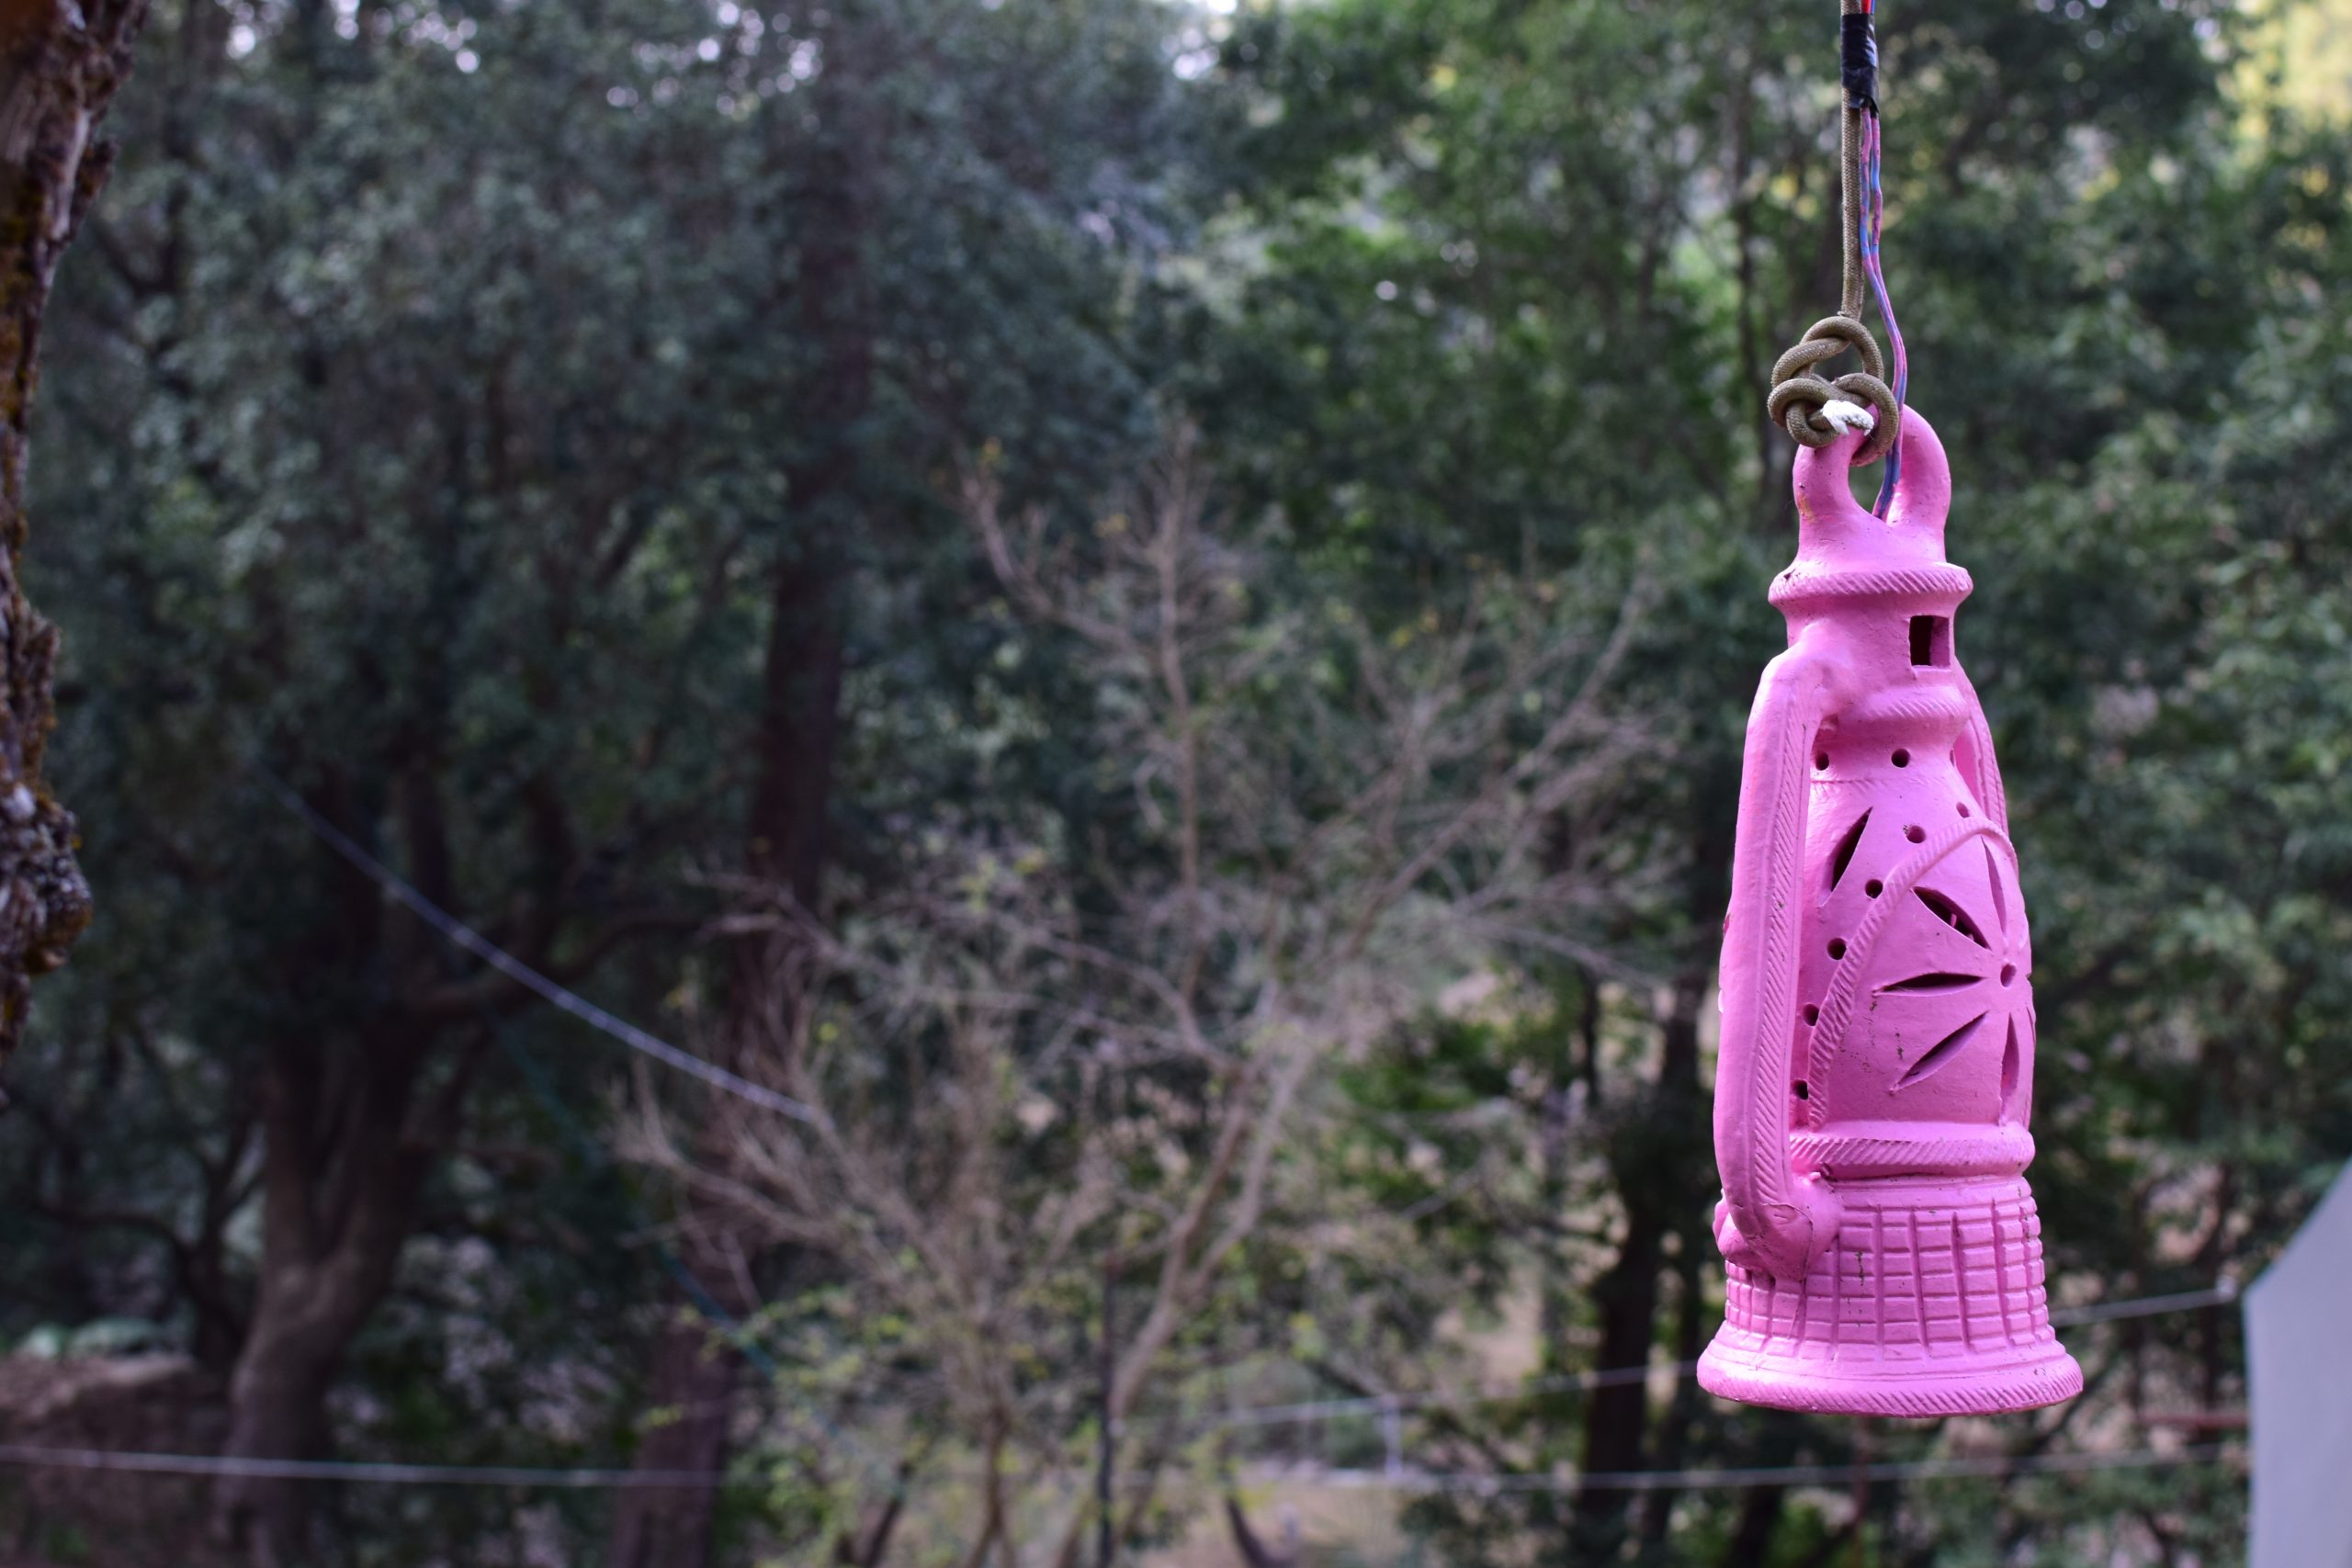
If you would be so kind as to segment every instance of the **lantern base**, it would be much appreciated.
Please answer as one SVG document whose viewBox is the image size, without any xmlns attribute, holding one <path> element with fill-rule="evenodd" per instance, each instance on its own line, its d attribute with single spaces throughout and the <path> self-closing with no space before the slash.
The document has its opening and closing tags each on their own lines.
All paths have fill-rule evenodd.
<svg viewBox="0 0 2352 1568">
<path fill-rule="evenodd" d="M 1731 1265 L 1725 1322 L 1698 1365 L 1701 1386 L 1723 1397 L 1806 1412 L 1919 1417 L 2023 1411 L 2080 1393 L 2083 1376 L 2049 1325 L 2038 1215 L 2026 1182 L 2010 1178 L 1895 1178 L 1836 1183 L 1842 1216 L 1838 1239 L 1803 1280 L 1791 1281 Z"/>
</svg>

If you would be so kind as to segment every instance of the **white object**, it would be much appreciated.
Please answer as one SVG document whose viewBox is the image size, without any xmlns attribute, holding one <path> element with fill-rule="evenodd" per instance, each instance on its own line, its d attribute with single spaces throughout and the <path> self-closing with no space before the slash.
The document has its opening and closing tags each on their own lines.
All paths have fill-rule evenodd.
<svg viewBox="0 0 2352 1568">
<path fill-rule="evenodd" d="M 1840 399 L 1830 399 L 1824 403 L 1821 411 L 1824 417 L 1842 434 L 1859 431 L 1867 432 L 1875 427 L 1875 412 L 1868 407 Z"/>
<path fill-rule="evenodd" d="M 2352 1568 L 2352 1346 L 2345 1334 L 2346 1303 L 2352 1299 L 2352 1165 L 2348 1166 L 2288 1248 L 2245 1292 L 2252 1427 L 2252 1523 L 2250 1568 Z"/>
</svg>

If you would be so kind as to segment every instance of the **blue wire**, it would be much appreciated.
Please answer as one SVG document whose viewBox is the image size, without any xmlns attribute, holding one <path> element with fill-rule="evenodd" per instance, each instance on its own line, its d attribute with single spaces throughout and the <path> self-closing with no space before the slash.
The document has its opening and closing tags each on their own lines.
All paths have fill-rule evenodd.
<svg viewBox="0 0 2352 1568">
<path fill-rule="evenodd" d="M 1894 392 L 1898 412 L 1906 406 L 1907 361 L 1880 261 L 1880 237 L 1883 214 L 1882 156 L 1875 120 L 1867 171 L 1869 197 L 1861 220 L 1860 243 L 1867 272 L 1888 333 L 1895 361 Z M 1887 457 L 1884 474 L 1871 511 L 1882 519 L 1887 516 L 1901 472 L 1902 441 L 1900 429 Z"/>
</svg>

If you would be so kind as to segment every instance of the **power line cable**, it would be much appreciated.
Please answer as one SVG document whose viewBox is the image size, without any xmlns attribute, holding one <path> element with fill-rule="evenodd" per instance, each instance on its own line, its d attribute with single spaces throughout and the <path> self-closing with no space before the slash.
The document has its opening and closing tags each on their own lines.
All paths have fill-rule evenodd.
<svg viewBox="0 0 2352 1568">
<path fill-rule="evenodd" d="M 592 1169 L 612 1171 L 614 1163 L 607 1149 L 559 1099 L 542 1064 L 518 1044 L 500 1020 L 484 1017 L 503 1054 L 516 1066 L 536 1100 L 554 1120 L 577 1156 Z M 685 1294 L 698 1314 L 727 1337 L 741 1353 L 773 1382 L 780 1376 L 780 1366 L 744 1329 L 672 1247 L 657 1238 L 653 1248 L 664 1269 Z M 651 1228 L 650 1218 L 632 1196 L 624 1192 L 623 1201 L 640 1230 Z"/>
<path fill-rule="evenodd" d="M 1843 1485 L 1858 1477 L 1872 1482 L 1906 1482 L 2188 1466 L 2222 1462 L 2237 1451 L 2223 1444 L 2211 1444 L 2174 1450 L 2088 1451 L 2018 1457 L 1984 1456 L 1852 1465 L 1814 1465 L 1583 1473 L 1384 1471 L 1322 1471 L 1266 1467 L 1268 1478 L 1337 1488 L 1498 1494 L 1588 1490 L 1736 1489 L 1761 1486 Z M 766 1483 L 762 1478 L 708 1472 L 282 1460 L 12 1444 L 0 1444 L 0 1466 L 217 1478 L 245 1478 L 387 1485 L 464 1485 L 576 1490 L 652 1488 L 709 1488 Z"/>
<path fill-rule="evenodd" d="M 450 942 L 558 1007 L 629 1048 L 748 1102 L 811 1125 L 829 1125 L 828 1117 L 816 1108 L 686 1052 L 619 1018 L 525 964 L 442 908 L 329 821 L 281 779 L 256 761 L 248 765 L 268 791 L 326 844 Z"/>
<path fill-rule="evenodd" d="M 698 1315 L 723 1337 L 774 1385 L 783 1379 L 782 1366 L 671 1246 L 656 1238 L 655 1255 Z M 505 1055 L 517 1066 L 537 1100 L 554 1120 L 581 1159 L 593 1169 L 614 1171 L 613 1155 L 560 1100 L 544 1066 L 515 1040 L 501 1020 L 485 1012 L 484 1021 Z M 814 1401 L 800 1408 L 825 1434 L 851 1453 L 894 1496 L 905 1495 L 905 1482 L 883 1455 L 833 1421 Z M 640 1230 L 651 1230 L 650 1217 L 625 1188 L 621 1198 Z"/>
<path fill-rule="evenodd" d="M 2191 1465 L 2222 1461 L 2235 1451 L 2223 1444 L 2210 1444 L 2178 1450 L 1964 1457 L 1853 1465 L 1815 1465 L 1582 1473 L 1271 1470 L 1279 1478 L 1340 1488 L 1502 1493 L 1589 1490 L 1640 1491 L 1846 1484 L 1855 1479 L 1897 1482 Z M 505 1486 L 580 1490 L 646 1487 L 713 1487 L 761 1483 L 758 1478 L 700 1472 L 281 1460 L 0 1443 L 0 1465 L 143 1473 L 380 1484 Z M 2211 1306 L 2235 1298 L 2236 1285 L 2227 1280 L 2210 1290 L 2073 1308 L 2075 1322 L 2106 1321 Z M 1345 1414 L 1435 1403 L 1447 1390 L 1411 1395 L 1381 1396 L 1232 1412 L 1246 1426 L 1252 1416 Z M 1552 1381 L 1596 1387 L 1680 1368 L 1619 1368 Z"/>
<path fill-rule="evenodd" d="M 737 1097 L 812 1125 L 827 1124 L 822 1111 L 680 1049 L 611 1013 L 526 964 L 446 911 L 329 821 L 279 777 L 255 761 L 248 765 L 268 791 L 327 845 L 447 940 L 580 1020 L 629 1047 Z M 696 1312 L 773 1383 L 782 1376 L 779 1365 L 667 1243 L 656 1243 L 657 1257 Z M 609 1154 L 560 1100 L 539 1063 L 515 1043 L 502 1022 L 484 1010 L 484 1021 L 538 1100 L 591 1167 L 610 1166 Z M 900 1484 L 884 1460 L 814 1410 L 817 1421 L 894 1489 Z M 390 1470 L 431 1472 L 427 1479 L 453 1481 L 458 1466 L 390 1466 Z M 545 1472 L 594 1477 L 608 1472 L 593 1471 Z M 270 1461 L 300 1467 L 329 1461 Z M 696 1484 L 718 1484 L 707 1475 Z M 511 1474 L 541 1473 L 508 1469 Z"/>
<path fill-rule="evenodd" d="M 222 1478 L 332 1482 L 361 1484 L 509 1486 L 579 1490 L 641 1488 L 708 1488 L 744 1483 L 766 1484 L 761 1478 L 737 1478 L 719 1472 L 656 1471 L 608 1468 L 568 1469 L 513 1466 L 282 1460 L 53 1447 L 0 1443 L 0 1464 L 28 1467 Z"/>
<path fill-rule="evenodd" d="M 2197 1291 L 2111 1303 L 2097 1303 L 2050 1310 L 2049 1320 L 2053 1327 L 2070 1327 L 2223 1304 L 2236 1301 L 2241 1290 L 2236 1280 L 2226 1276 L 2215 1286 Z"/>
<path fill-rule="evenodd" d="M 2217 1443 L 2174 1450 L 2086 1451 L 2013 1457 L 1980 1456 L 1873 1463 L 1570 1473 L 1535 1472 L 1490 1473 L 1374 1470 L 1322 1471 L 1266 1466 L 1260 1472 L 1269 1480 L 1340 1489 L 1502 1494 L 1590 1491 L 1644 1492 L 1688 1489 L 1736 1489 L 1763 1486 L 1842 1486 L 1859 1481 L 1895 1483 L 2203 1465 L 2226 1461 L 2235 1450 Z"/>
<path fill-rule="evenodd" d="M 1470 1388 L 1444 1388 L 1238 1408 L 1226 1412 L 1207 1424 L 1211 1429 L 1293 1423 L 1336 1416 L 1371 1414 L 1449 1405 L 1504 1403 L 1544 1393 L 1587 1391 L 1646 1382 L 1655 1376 L 1679 1380 L 1694 1375 L 1699 1363 L 1690 1360 L 1547 1375 L 1513 1383 Z M 2052 1309 L 2047 1316 L 2052 1328 L 2072 1327 L 2225 1304 L 2237 1299 L 2239 1286 L 2226 1277 L 2217 1285 L 2199 1291 Z"/>
<path fill-rule="evenodd" d="M 248 763 L 267 790 L 328 846 L 450 942 L 621 1044 L 744 1100 L 811 1125 L 829 1125 L 823 1111 L 671 1044 L 586 999 L 508 953 L 440 907 L 325 818 L 284 781 L 257 762 Z M 716 1486 L 729 1483 L 725 1473 L 256 1460 L 0 1444 L 0 1463 L 268 1479 L 594 1488 L 607 1486 Z M 1590 1390 L 1695 1373 L 1696 1361 L 1561 1374 L 1482 1390 L 1435 1390 L 1238 1409 L 1212 1421 L 1212 1428 L 1283 1423 L 1338 1415 L 1406 1410 L 1436 1404 L 1498 1402 L 1544 1393 Z M 1652 1490 L 1671 1486 L 1838 1483 L 1856 1477 L 1856 1466 L 1721 1471 L 1601 1472 L 1574 1478 L 1421 1474 L 1418 1480 L 1496 1490 L 1555 1488 Z M 2225 1450 L 2215 1445 L 2167 1454 L 2150 1450 L 2111 1455 L 2044 1455 L 2027 1460 L 1927 1461 L 1864 1467 L 1871 1479 L 1896 1480 L 2196 1462 L 2219 1459 Z M 2051 1310 L 2052 1327 L 2073 1326 L 2226 1303 L 2238 1294 L 2233 1280 L 2203 1291 Z M 668 1247 L 662 1247 L 663 1261 L 697 1309 L 772 1376 L 775 1366 Z M 502 1028 L 498 1035 L 546 1102 L 581 1140 L 593 1142 L 540 1083 L 537 1065 L 513 1048 Z M 1369 1484 L 1416 1485 L 1415 1473 L 1331 1472 L 1326 1479 L 1362 1474 Z"/>
</svg>

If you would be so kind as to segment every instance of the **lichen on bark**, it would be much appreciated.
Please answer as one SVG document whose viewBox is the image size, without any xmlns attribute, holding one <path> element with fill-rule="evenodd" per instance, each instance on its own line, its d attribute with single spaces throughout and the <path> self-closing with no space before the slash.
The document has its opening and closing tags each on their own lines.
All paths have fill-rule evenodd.
<svg viewBox="0 0 2352 1568">
<path fill-rule="evenodd" d="M 57 266 L 111 169 L 113 149 L 95 133 L 128 72 L 131 47 L 148 9 L 148 0 L 94 0 L 85 9 L 64 0 L 0 0 L 0 1061 L 13 1051 L 27 1020 L 30 978 L 62 965 L 94 914 L 92 894 L 77 863 L 78 829 L 74 816 L 43 782 L 43 755 L 54 723 L 53 682 L 59 653 L 58 631 L 26 600 L 19 573 L 30 532 L 22 497 L 40 331 Z"/>
</svg>

